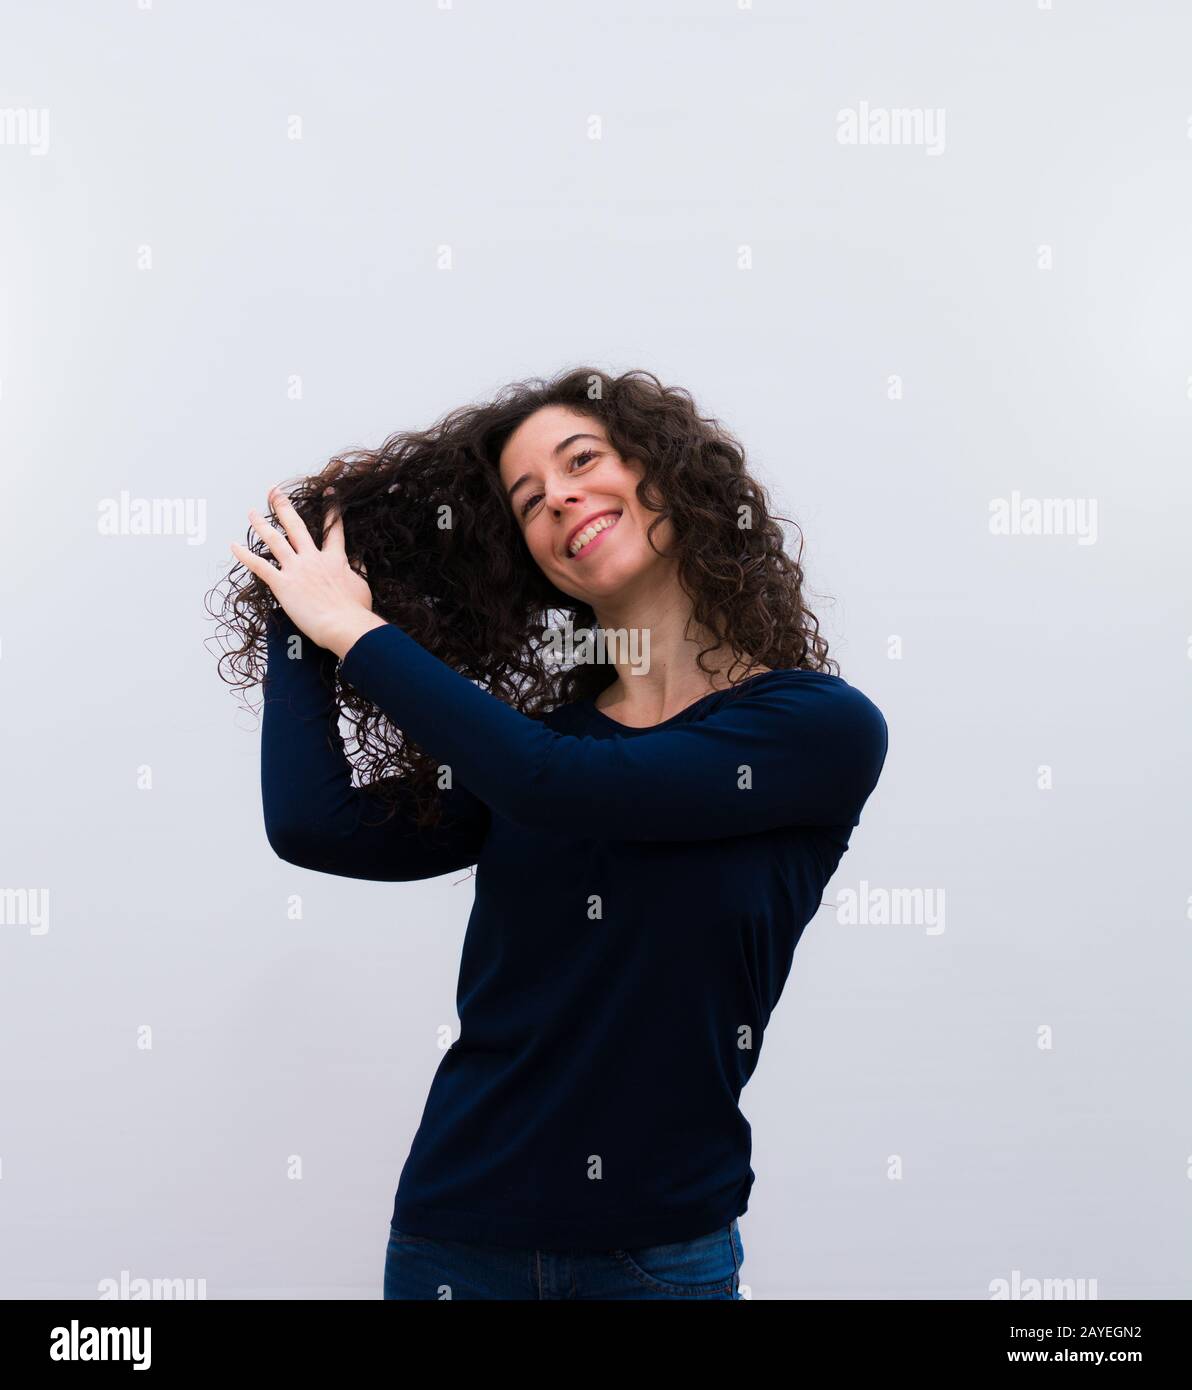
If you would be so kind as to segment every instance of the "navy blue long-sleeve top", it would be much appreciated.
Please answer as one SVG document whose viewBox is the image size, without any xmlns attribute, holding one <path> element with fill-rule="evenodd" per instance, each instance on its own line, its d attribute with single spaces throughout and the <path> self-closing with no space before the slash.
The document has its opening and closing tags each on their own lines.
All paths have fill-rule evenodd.
<svg viewBox="0 0 1192 1390">
<path fill-rule="evenodd" d="M 476 865 L 475 898 L 464 941 L 457 993 L 459 1036 L 440 1061 L 395 1197 L 392 1222 L 412 1235 L 546 1250 L 630 1248 L 695 1238 L 745 1213 L 753 1181 L 750 1126 L 738 1107 L 804 927 L 814 914 L 885 762 L 888 728 L 876 704 L 840 677 L 801 669 L 763 671 L 730 690 L 711 692 L 657 726 L 628 728 L 584 701 L 527 717 L 450 668 L 395 624 L 369 630 L 345 653 L 340 675 L 451 774 L 440 826 L 418 830 L 410 803 L 385 824 L 374 792 L 353 786 L 332 695 L 318 668 L 335 657 L 313 645 L 279 609 L 269 622 L 261 769 L 266 834 L 279 857 L 310 870 L 374 880 L 411 881 Z"/>
</svg>

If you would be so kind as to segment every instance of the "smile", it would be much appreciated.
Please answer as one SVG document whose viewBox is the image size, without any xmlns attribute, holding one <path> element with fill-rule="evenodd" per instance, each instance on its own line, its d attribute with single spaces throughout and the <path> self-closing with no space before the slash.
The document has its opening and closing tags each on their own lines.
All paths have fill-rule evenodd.
<svg viewBox="0 0 1192 1390">
<path fill-rule="evenodd" d="M 600 535 L 616 526 L 622 513 L 608 513 L 599 517 L 575 535 L 568 545 L 568 552 L 571 558 L 575 558 L 591 549 L 593 543 Z"/>
</svg>

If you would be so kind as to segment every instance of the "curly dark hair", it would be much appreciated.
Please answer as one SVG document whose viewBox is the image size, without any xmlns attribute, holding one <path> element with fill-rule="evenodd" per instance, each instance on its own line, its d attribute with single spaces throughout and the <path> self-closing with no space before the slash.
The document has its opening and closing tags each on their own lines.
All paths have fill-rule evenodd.
<svg viewBox="0 0 1192 1390">
<path fill-rule="evenodd" d="M 502 485 L 497 466 L 504 443 L 521 423 L 544 406 L 563 405 L 600 421 L 616 451 L 645 465 L 636 495 L 656 516 L 648 536 L 668 517 L 672 524 L 678 578 L 693 602 L 692 622 L 718 639 L 699 652 L 698 660 L 728 644 L 732 667 L 802 668 L 839 673 L 803 596 L 802 535 L 794 559 L 785 552 L 781 518 L 771 515 L 766 490 L 747 473 L 743 448 L 718 420 L 700 416 L 688 390 L 664 386 L 653 373 L 638 369 L 613 377 L 596 368 L 578 367 L 506 386 L 491 402 L 454 409 L 428 430 L 395 432 L 377 450 L 355 449 L 332 459 L 320 472 L 285 490 L 312 535 L 321 538 L 329 486 L 338 502 L 349 563 L 366 574 L 376 614 L 398 625 L 441 660 L 530 717 L 599 694 L 617 675 L 610 663 L 557 667 L 540 650 L 552 614 L 561 614 L 577 639 L 597 626 L 593 608 L 556 588 L 533 561 Z M 419 826 L 435 825 L 440 819 L 436 761 L 390 725 L 382 711 L 340 679 L 334 653 L 322 652 L 321 673 L 351 725 L 350 754 L 364 784 L 393 815 L 404 791 L 414 793 Z M 240 691 L 263 681 L 266 622 L 278 605 L 268 586 L 239 563 L 206 595 L 208 601 L 227 583 L 221 606 L 206 608 L 240 644 L 222 652 L 219 675 Z M 265 544 L 250 529 L 246 546 L 273 562 Z"/>
</svg>

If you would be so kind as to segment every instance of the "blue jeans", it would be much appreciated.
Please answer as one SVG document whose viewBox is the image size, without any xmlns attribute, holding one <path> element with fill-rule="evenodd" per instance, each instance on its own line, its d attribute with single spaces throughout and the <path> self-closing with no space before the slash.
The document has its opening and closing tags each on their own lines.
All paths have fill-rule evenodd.
<svg viewBox="0 0 1192 1390">
<path fill-rule="evenodd" d="M 739 1271 L 745 1255 L 736 1218 L 731 1223 L 691 1240 L 626 1250 L 540 1251 L 433 1239 L 402 1232 L 391 1225 L 384 1270 L 384 1300 L 522 1300 L 567 1299 L 594 1300 L 657 1299 L 740 1300 Z"/>
</svg>

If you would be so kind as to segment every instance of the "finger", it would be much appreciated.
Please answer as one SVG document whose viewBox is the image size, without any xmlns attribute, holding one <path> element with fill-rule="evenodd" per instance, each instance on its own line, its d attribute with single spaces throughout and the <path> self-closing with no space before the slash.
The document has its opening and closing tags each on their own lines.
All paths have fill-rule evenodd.
<svg viewBox="0 0 1192 1390">
<path fill-rule="evenodd" d="M 299 553 L 317 548 L 305 524 L 288 497 L 279 487 L 275 486 L 268 494 L 268 499 L 294 550 Z"/>
<path fill-rule="evenodd" d="M 248 514 L 252 528 L 263 541 L 281 565 L 295 557 L 295 552 L 283 531 L 268 522 L 253 508 Z"/>
<path fill-rule="evenodd" d="M 231 543 L 231 550 L 241 564 L 248 570 L 267 584 L 272 592 L 275 579 L 281 572 L 262 557 L 236 543 Z"/>
</svg>

